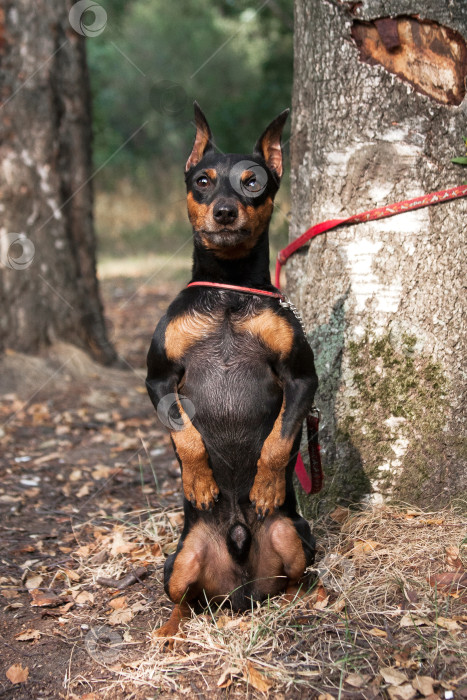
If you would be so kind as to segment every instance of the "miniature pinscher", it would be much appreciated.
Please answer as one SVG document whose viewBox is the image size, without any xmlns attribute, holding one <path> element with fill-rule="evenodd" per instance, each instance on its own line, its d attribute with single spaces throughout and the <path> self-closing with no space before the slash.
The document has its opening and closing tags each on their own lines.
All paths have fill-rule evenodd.
<svg viewBox="0 0 467 700">
<path fill-rule="evenodd" d="M 154 407 L 160 411 L 167 396 L 172 397 L 171 439 L 182 471 L 185 525 L 176 552 L 167 558 L 164 571 L 164 587 L 175 607 L 169 622 L 159 630 L 160 636 L 171 637 L 196 601 L 229 600 L 236 611 L 248 608 L 253 600 L 296 589 L 306 569 L 314 560 L 314 541 L 307 521 L 298 515 L 292 479 L 304 419 L 312 407 L 317 384 L 313 354 L 297 317 L 281 305 L 270 278 L 268 228 L 283 171 L 281 136 L 289 111 L 284 111 L 264 130 L 251 155 L 217 153 L 208 122 L 195 102 L 196 137 L 185 168 L 188 214 L 193 227 L 194 245 L 192 279 L 171 304 L 156 328 L 148 355 L 147 389 Z"/>
</svg>

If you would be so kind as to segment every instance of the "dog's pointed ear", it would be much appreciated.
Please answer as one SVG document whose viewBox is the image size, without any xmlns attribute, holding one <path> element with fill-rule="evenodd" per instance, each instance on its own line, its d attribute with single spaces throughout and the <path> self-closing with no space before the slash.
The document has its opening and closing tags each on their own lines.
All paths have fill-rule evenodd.
<svg viewBox="0 0 467 700">
<path fill-rule="evenodd" d="M 196 128 L 196 135 L 192 151 L 186 163 L 185 172 L 197 165 L 202 158 L 208 151 L 213 150 L 212 134 L 205 116 L 197 102 L 195 100 L 194 105 L 194 109 Z"/>
<path fill-rule="evenodd" d="M 283 161 L 281 143 L 281 137 L 284 126 L 289 114 L 290 110 L 286 109 L 277 116 L 268 126 L 258 140 L 254 149 L 254 153 L 262 156 L 268 166 L 280 179 L 283 173 Z"/>
</svg>

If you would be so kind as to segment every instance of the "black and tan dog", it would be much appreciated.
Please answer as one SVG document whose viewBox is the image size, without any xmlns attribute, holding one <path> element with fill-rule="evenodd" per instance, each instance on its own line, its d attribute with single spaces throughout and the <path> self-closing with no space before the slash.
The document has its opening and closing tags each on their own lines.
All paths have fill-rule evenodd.
<svg viewBox="0 0 467 700">
<path fill-rule="evenodd" d="M 155 408 L 162 407 L 167 396 L 173 397 L 171 438 L 182 470 L 185 524 L 177 550 L 166 562 L 164 574 L 166 592 L 176 605 L 169 622 L 158 631 L 162 637 L 175 634 L 179 621 L 196 601 L 229 599 L 237 611 L 251 606 L 251 599 L 260 600 L 296 586 L 314 557 L 314 541 L 307 522 L 297 514 L 292 475 L 300 440 L 302 422 L 312 406 L 317 383 L 313 355 L 299 323 L 290 310 L 281 307 L 278 298 L 212 286 L 188 286 L 176 297 L 156 329 L 148 355 L 147 389 Z M 282 112 L 264 131 L 251 155 L 219 154 L 214 150 L 211 131 L 203 114 L 195 102 L 196 138 L 186 165 L 188 213 L 194 231 L 193 282 L 217 283 L 277 292 L 270 281 L 268 227 L 282 173 L 281 133 L 289 111 Z"/>
</svg>

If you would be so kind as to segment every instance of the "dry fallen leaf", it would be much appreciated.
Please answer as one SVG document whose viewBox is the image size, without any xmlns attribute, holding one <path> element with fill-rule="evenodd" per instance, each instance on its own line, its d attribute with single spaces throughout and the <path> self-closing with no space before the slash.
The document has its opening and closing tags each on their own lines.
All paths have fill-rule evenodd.
<svg viewBox="0 0 467 700">
<path fill-rule="evenodd" d="M 464 566 L 462 561 L 460 558 L 460 549 L 456 546 L 447 546 L 445 550 L 447 557 L 447 565 L 457 570 L 464 570 Z"/>
<path fill-rule="evenodd" d="M 246 669 L 244 671 L 244 675 L 249 685 L 253 686 L 257 690 L 261 692 L 268 692 L 274 683 L 265 677 L 252 663 L 248 661 Z"/>
<path fill-rule="evenodd" d="M 401 627 L 428 626 L 433 626 L 433 623 L 427 618 L 418 616 L 418 617 L 410 613 L 406 613 L 401 619 L 400 624 Z"/>
<path fill-rule="evenodd" d="M 80 580 L 80 576 L 76 571 L 69 569 L 65 569 L 64 571 L 65 573 L 71 581 L 75 581 L 76 582 Z"/>
<path fill-rule="evenodd" d="M 17 641 L 33 641 L 37 640 L 41 637 L 41 633 L 35 629 L 28 629 L 14 636 Z"/>
<path fill-rule="evenodd" d="M 380 667 L 379 671 L 383 678 L 385 682 L 393 686 L 397 686 L 409 680 L 406 674 L 394 668 L 390 667 Z"/>
<path fill-rule="evenodd" d="M 114 471 L 114 468 L 100 464 L 98 464 L 92 472 L 91 475 L 95 480 L 102 479 L 106 479 L 110 477 Z"/>
<path fill-rule="evenodd" d="M 424 696 L 430 696 L 433 692 L 433 687 L 434 681 L 431 677 L 427 676 L 416 676 L 412 683 L 413 686 L 418 692 Z"/>
<path fill-rule="evenodd" d="M 364 541 L 356 541 L 352 550 L 347 553 L 347 556 L 354 556 L 364 554 L 368 554 L 372 552 L 381 547 L 381 544 L 375 541 L 369 540 Z"/>
<path fill-rule="evenodd" d="M 329 602 L 329 596 L 328 596 L 322 600 L 318 601 L 317 602 L 313 604 L 313 609 L 316 610 L 324 610 L 327 606 Z"/>
<path fill-rule="evenodd" d="M 372 628 L 367 632 L 371 635 L 376 637 L 385 638 L 387 637 L 387 632 L 378 628 Z"/>
<path fill-rule="evenodd" d="M 444 524 L 444 519 L 431 519 L 429 518 L 427 519 L 424 518 L 419 521 L 422 525 L 440 525 Z"/>
<path fill-rule="evenodd" d="M 233 619 L 226 615 L 221 615 L 216 621 L 217 625 L 219 629 L 230 629 L 237 628 L 242 631 L 246 630 L 251 628 L 251 624 L 241 618 Z"/>
<path fill-rule="evenodd" d="M 130 608 L 125 608 L 127 609 L 115 610 L 111 613 L 108 619 L 109 624 L 114 625 L 124 624 L 129 622 L 133 618 L 134 614 Z"/>
<path fill-rule="evenodd" d="M 59 607 L 58 609 L 61 614 L 64 614 L 70 610 L 75 604 L 75 603 L 76 602 L 72 601 L 67 603 L 66 604 Z"/>
<path fill-rule="evenodd" d="M 82 498 L 90 494 L 90 482 L 86 482 L 78 491 L 76 494 L 77 499 L 78 498 Z"/>
<path fill-rule="evenodd" d="M 14 684 L 22 683 L 26 681 L 28 677 L 29 673 L 29 667 L 23 668 L 21 664 L 15 664 L 10 666 L 6 672 L 7 678 Z"/>
<path fill-rule="evenodd" d="M 127 607 L 127 597 L 125 596 L 119 596 L 119 597 L 112 599 L 114 600 L 109 601 L 109 606 L 115 610 L 120 610 Z"/>
<path fill-rule="evenodd" d="M 15 598 L 19 596 L 19 592 L 15 589 L 10 589 L 4 588 L 6 589 L 2 589 L 1 594 L 4 597 L 8 600 Z"/>
<path fill-rule="evenodd" d="M 63 600 L 58 597 L 54 592 L 50 590 L 42 591 L 38 589 L 34 589 L 30 591 L 31 598 L 32 596 L 31 605 L 33 607 L 55 607 L 63 603 Z"/>
<path fill-rule="evenodd" d="M 349 673 L 346 677 L 344 682 L 349 685 L 356 688 L 361 688 L 367 685 L 370 678 L 370 674 L 365 674 Z"/>
<path fill-rule="evenodd" d="M 238 667 L 225 665 L 220 677 L 216 685 L 220 688 L 226 688 L 230 686 L 233 681 L 233 677 L 241 677 L 241 671 Z"/>
<path fill-rule="evenodd" d="M 417 695 L 417 691 L 408 683 L 403 685 L 397 686 L 391 686 L 386 689 L 391 700 L 411 700 Z"/>
<path fill-rule="evenodd" d="M 110 551 L 111 555 L 114 556 L 118 554 L 122 554 L 130 552 L 139 546 L 138 544 L 128 542 L 124 537 L 123 528 L 117 527 L 114 530 L 112 537 L 112 543 Z"/>
<path fill-rule="evenodd" d="M 315 610 L 320 610 L 325 609 L 329 601 L 329 596 L 321 580 L 319 580 L 317 585 L 315 589 L 311 592 L 310 599 L 311 607 Z"/>
<path fill-rule="evenodd" d="M 338 598 L 334 604 L 329 609 L 337 613 L 342 611 L 346 606 L 346 599 L 343 595 L 342 597 Z"/>
<path fill-rule="evenodd" d="M 76 591 L 72 591 L 72 596 L 74 600 L 77 604 L 82 605 L 89 603 L 94 604 L 94 595 L 88 591 L 84 590 L 79 592 Z"/>
<path fill-rule="evenodd" d="M 338 505 L 332 513 L 331 512 L 329 517 L 336 522 L 340 524 L 344 522 L 349 518 L 350 514 L 350 510 L 347 508 Z"/>
<path fill-rule="evenodd" d="M 25 587 L 29 590 L 39 588 L 43 580 L 42 576 L 38 574 L 34 574 L 26 579 L 25 583 Z"/>
<path fill-rule="evenodd" d="M 447 630 L 450 632 L 454 632 L 458 631 L 462 629 L 458 623 L 454 620 L 450 618 L 441 617 L 437 617 L 436 622 L 437 626 Z"/>
<path fill-rule="evenodd" d="M 428 579 L 431 586 L 441 588 L 445 588 L 449 589 L 447 592 L 451 594 L 456 593 L 461 588 L 467 588 L 467 572 L 456 571 L 454 572 L 443 572 L 431 575 Z"/>
</svg>

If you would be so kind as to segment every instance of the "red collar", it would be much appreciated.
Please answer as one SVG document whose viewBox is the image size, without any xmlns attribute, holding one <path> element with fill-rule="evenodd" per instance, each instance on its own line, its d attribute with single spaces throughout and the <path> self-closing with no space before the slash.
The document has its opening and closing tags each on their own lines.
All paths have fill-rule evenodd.
<svg viewBox="0 0 467 700">
<path fill-rule="evenodd" d="M 196 281 L 188 284 L 187 287 L 200 286 L 212 287 L 217 288 L 225 289 L 233 291 L 248 293 L 266 296 L 279 299 L 282 301 L 285 301 L 285 296 L 278 292 L 273 292 L 252 288 L 245 287 L 234 285 L 219 283 L 203 281 Z"/>
</svg>

